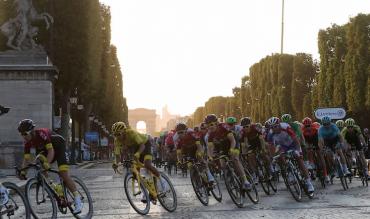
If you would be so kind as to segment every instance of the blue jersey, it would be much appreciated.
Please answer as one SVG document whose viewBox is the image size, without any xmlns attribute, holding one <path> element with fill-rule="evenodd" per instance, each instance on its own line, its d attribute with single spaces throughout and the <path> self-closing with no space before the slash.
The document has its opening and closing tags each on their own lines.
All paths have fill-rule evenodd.
<svg viewBox="0 0 370 219">
<path fill-rule="evenodd" d="M 339 136 L 340 135 L 340 131 L 337 126 L 333 123 L 331 123 L 329 127 L 322 126 L 319 128 L 318 135 L 319 139 L 333 139 Z"/>
</svg>

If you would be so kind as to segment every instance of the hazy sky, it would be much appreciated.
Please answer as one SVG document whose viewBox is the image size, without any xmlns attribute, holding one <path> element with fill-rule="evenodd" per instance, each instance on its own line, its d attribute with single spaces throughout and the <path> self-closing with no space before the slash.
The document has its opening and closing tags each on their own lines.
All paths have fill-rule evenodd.
<svg viewBox="0 0 370 219">
<path fill-rule="evenodd" d="M 202 106 L 209 97 L 221 95 L 226 96 L 232 95 L 232 88 L 240 85 L 241 77 L 248 74 L 250 66 L 267 55 L 280 52 L 281 14 L 281 0 L 99 0 L 111 6 L 112 16 L 112 43 L 117 46 L 120 63 L 123 71 L 124 91 L 130 109 L 141 107 L 157 109 L 158 114 L 164 105 L 168 104 L 170 112 L 184 115 L 192 113 L 198 106 Z M 333 23 L 342 24 L 349 22 L 349 18 L 361 13 L 370 13 L 370 0 L 285 0 L 285 29 L 284 52 L 293 54 L 299 52 L 313 53 L 314 58 L 318 58 L 317 35 L 319 30 L 328 27 Z"/>
</svg>

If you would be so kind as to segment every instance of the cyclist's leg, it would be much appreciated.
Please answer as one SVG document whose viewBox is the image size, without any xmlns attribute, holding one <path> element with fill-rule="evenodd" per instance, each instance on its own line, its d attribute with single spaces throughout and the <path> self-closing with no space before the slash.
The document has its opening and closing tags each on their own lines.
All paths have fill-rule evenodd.
<svg viewBox="0 0 370 219">
<path fill-rule="evenodd" d="M 151 150 L 151 144 L 149 140 L 145 143 L 145 148 L 143 152 L 141 154 L 139 160 L 144 163 L 144 167 L 149 171 L 153 173 L 156 177 L 160 177 L 160 173 L 159 172 L 152 164 L 152 160 L 153 158 Z"/>
<path fill-rule="evenodd" d="M 312 168 L 314 168 L 314 163 L 315 165 L 314 158 L 314 151 L 311 145 L 310 148 L 307 144 L 306 146 L 306 149 L 308 160 Z"/>
<path fill-rule="evenodd" d="M 250 148 L 248 151 L 247 156 L 248 164 L 251 169 L 254 173 L 257 173 L 257 164 L 256 157 L 255 148 Z"/>
<path fill-rule="evenodd" d="M 297 162 L 299 167 L 303 174 L 306 180 L 307 179 L 309 178 L 309 174 L 307 169 L 305 165 L 304 164 L 303 156 L 297 151 L 294 153 L 296 153 L 295 155 L 298 162 Z"/>
<path fill-rule="evenodd" d="M 363 167 L 365 170 L 365 174 L 368 175 L 368 168 L 364 153 L 363 148 L 361 144 L 357 145 L 356 144 L 356 149 L 359 153 L 359 156 L 363 165 Z"/>
<path fill-rule="evenodd" d="M 63 181 L 68 189 L 75 195 L 77 195 L 78 194 L 76 186 L 74 182 L 70 176 L 69 171 L 68 158 L 66 154 L 66 146 L 65 141 L 63 137 L 58 135 L 54 135 L 56 136 L 52 136 L 52 142 L 54 149 L 55 153 L 53 162 L 57 161 L 59 172 L 59 174 L 63 180 Z"/>
<path fill-rule="evenodd" d="M 323 146 L 320 146 L 316 145 L 313 147 L 316 147 L 316 151 L 313 153 L 317 153 L 316 154 L 318 158 L 318 162 L 320 162 L 320 165 L 322 169 L 324 177 L 327 177 L 328 175 L 327 167 L 324 156 L 324 151 Z"/>
</svg>

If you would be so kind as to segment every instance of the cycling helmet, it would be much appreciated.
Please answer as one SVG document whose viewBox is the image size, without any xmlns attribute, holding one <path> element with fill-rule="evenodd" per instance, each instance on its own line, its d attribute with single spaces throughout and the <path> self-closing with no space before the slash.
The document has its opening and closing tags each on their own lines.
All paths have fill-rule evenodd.
<svg viewBox="0 0 370 219">
<path fill-rule="evenodd" d="M 272 117 L 268 120 L 268 124 L 270 127 L 276 125 L 280 124 L 280 119 L 276 117 Z"/>
<path fill-rule="evenodd" d="M 282 114 L 281 121 L 287 123 L 291 122 L 292 118 L 293 117 L 289 114 L 284 114 L 283 116 Z"/>
<path fill-rule="evenodd" d="M 366 134 L 369 133 L 369 129 L 368 128 L 364 128 L 363 132 Z"/>
<path fill-rule="evenodd" d="M 21 121 L 20 120 L 18 127 L 18 131 L 22 133 L 23 132 L 28 132 L 34 129 L 36 125 L 34 123 L 31 119 L 25 119 Z"/>
<path fill-rule="evenodd" d="M 206 116 L 205 119 L 205 123 L 209 124 L 213 122 L 217 122 L 218 120 L 217 121 L 217 116 L 214 114 L 210 114 Z"/>
<path fill-rule="evenodd" d="M 125 123 L 120 121 L 121 122 L 117 122 L 112 125 L 112 133 L 115 134 L 123 133 L 124 131 L 127 127 Z"/>
<path fill-rule="evenodd" d="M 234 117 L 229 117 L 226 119 L 226 123 L 229 124 L 236 124 L 237 123 L 237 119 Z"/>
<path fill-rule="evenodd" d="M 207 128 L 206 125 L 205 121 L 204 123 L 203 121 L 200 125 L 200 129 L 204 129 L 203 130 Z"/>
<path fill-rule="evenodd" d="M 261 123 L 257 123 L 255 124 L 257 129 L 260 130 L 264 129 L 263 128 L 262 124 Z"/>
<path fill-rule="evenodd" d="M 340 120 L 336 121 L 336 124 L 338 128 L 343 128 L 345 126 L 345 122 L 343 120 Z"/>
<path fill-rule="evenodd" d="M 308 117 L 306 117 L 302 120 L 302 124 L 305 126 L 311 126 L 312 124 L 312 119 Z"/>
<path fill-rule="evenodd" d="M 186 130 L 187 129 L 187 125 L 184 123 L 178 123 L 176 126 L 175 130 L 177 131 L 175 132 Z"/>
<path fill-rule="evenodd" d="M 195 126 L 193 130 L 196 132 L 198 132 L 200 128 L 198 127 L 200 126 Z"/>
<path fill-rule="evenodd" d="M 325 124 L 329 124 L 331 122 L 331 118 L 329 116 L 325 116 L 321 118 L 321 121 L 323 125 Z"/>
<path fill-rule="evenodd" d="M 345 125 L 348 126 L 354 126 L 355 124 L 355 120 L 351 118 L 349 118 L 345 120 Z"/>
<path fill-rule="evenodd" d="M 252 124 L 251 123 L 251 118 L 249 117 L 245 117 L 241 119 L 241 126 L 244 126 Z"/>
</svg>

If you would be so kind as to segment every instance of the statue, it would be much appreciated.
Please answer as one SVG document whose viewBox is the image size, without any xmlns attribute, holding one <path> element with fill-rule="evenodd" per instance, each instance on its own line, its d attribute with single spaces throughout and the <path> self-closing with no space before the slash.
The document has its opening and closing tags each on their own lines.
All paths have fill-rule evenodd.
<svg viewBox="0 0 370 219">
<path fill-rule="evenodd" d="M 54 20 L 52 16 L 46 12 L 40 13 L 37 12 L 33 5 L 32 0 L 14 0 L 17 10 L 17 15 L 15 18 L 11 18 L 0 27 L 1 32 L 8 38 L 7 45 L 8 47 L 18 51 L 27 50 L 31 50 L 35 49 L 40 48 L 34 40 L 34 38 L 38 33 L 38 27 L 32 26 L 32 22 L 42 20 L 44 20 L 46 24 L 46 28 L 49 29 L 50 25 L 54 23 Z"/>
</svg>

